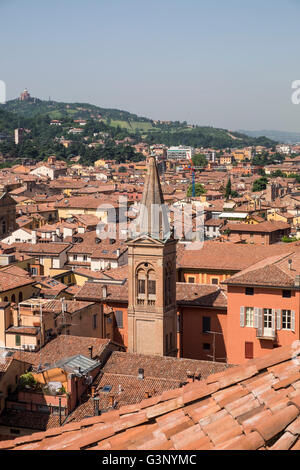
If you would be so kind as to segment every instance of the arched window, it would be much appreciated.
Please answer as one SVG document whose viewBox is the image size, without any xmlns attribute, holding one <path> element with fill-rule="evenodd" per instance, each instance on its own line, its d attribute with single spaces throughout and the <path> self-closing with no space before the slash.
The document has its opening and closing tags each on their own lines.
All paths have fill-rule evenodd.
<svg viewBox="0 0 300 470">
<path fill-rule="evenodd" d="M 8 302 L 8 297 L 6 295 L 4 298 L 4 302 Z"/>
<path fill-rule="evenodd" d="M 144 270 L 143 269 L 139 269 L 137 273 L 137 293 L 138 297 L 141 296 L 143 297 L 146 293 L 146 275 Z"/>
<path fill-rule="evenodd" d="M 11 302 L 15 303 L 16 302 L 16 298 L 14 293 L 11 297 Z"/>
<path fill-rule="evenodd" d="M 148 295 L 155 295 L 156 293 L 156 279 L 154 270 L 150 270 L 148 273 Z"/>
</svg>

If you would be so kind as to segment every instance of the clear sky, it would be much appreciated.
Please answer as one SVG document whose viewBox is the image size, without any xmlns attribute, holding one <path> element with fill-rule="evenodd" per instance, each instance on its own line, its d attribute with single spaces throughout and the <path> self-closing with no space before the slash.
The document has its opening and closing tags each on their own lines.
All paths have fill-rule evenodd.
<svg viewBox="0 0 300 470">
<path fill-rule="evenodd" d="M 61 101 L 89 102 L 101 106 L 122 109 L 155 119 L 176 120 L 231 129 L 273 129 L 300 132 L 300 105 L 291 104 L 292 82 L 300 79 L 300 0 L 83 0 L 0 0 L 0 79 L 6 82 L 8 99 L 16 98 L 25 87 L 36 97 Z"/>
</svg>

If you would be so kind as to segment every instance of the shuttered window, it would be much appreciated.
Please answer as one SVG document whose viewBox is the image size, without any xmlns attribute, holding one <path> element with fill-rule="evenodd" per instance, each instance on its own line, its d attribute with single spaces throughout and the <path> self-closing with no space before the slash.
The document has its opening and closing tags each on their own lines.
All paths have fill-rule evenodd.
<svg viewBox="0 0 300 470">
<path fill-rule="evenodd" d="M 291 326 L 292 318 L 291 310 L 282 310 L 282 329 L 287 330 L 291 330 Z"/>
<path fill-rule="evenodd" d="M 246 317 L 245 326 L 248 327 L 253 327 L 254 325 L 254 308 L 252 307 L 246 307 L 245 310 L 245 319 Z"/>
</svg>

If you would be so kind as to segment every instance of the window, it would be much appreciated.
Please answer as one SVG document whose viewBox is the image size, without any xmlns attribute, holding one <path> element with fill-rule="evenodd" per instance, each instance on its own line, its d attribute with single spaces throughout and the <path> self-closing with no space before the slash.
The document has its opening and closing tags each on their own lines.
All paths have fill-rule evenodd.
<svg viewBox="0 0 300 470">
<path fill-rule="evenodd" d="M 210 350 L 210 343 L 203 343 L 203 350 Z"/>
<path fill-rule="evenodd" d="M 188 283 L 195 283 L 195 278 L 193 277 L 188 277 Z"/>
<path fill-rule="evenodd" d="M 83 255 L 83 261 L 87 261 L 87 255 Z"/>
<path fill-rule="evenodd" d="M 97 314 L 94 314 L 93 317 L 93 329 L 96 329 L 97 327 Z"/>
<path fill-rule="evenodd" d="M 291 310 L 282 310 L 282 329 L 289 330 L 291 329 Z"/>
<path fill-rule="evenodd" d="M 156 281 L 154 280 L 149 280 L 148 283 L 148 294 L 150 294 L 155 295 L 156 293 Z"/>
<path fill-rule="evenodd" d="M 16 298 L 14 293 L 11 297 L 11 302 L 15 303 L 16 302 Z"/>
<path fill-rule="evenodd" d="M 77 261 L 77 255 L 73 255 L 73 261 Z"/>
<path fill-rule="evenodd" d="M 252 287 L 246 287 L 245 290 L 245 294 L 248 295 L 254 295 L 254 288 Z"/>
<path fill-rule="evenodd" d="M 139 279 L 138 282 L 138 294 L 145 294 L 145 280 L 143 279 Z"/>
<path fill-rule="evenodd" d="M 218 278 L 212 278 L 211 280 L 211 284 L 216 285 L 220 284 L 219 283 L 219 282 Z"/>
<path fill-rule="evenodd" d="M 37 268 L 36 267 L 32 267 L 30 270 L 32 275 L 37 275 Z"/>
<path fill-rule="evenodd" d="M 203 317 L 202 322 L 202 332 L 205 333 L 210 332 L 211 330 L 211 318 L 209 317 Z"/>
<path fill-rule="evenodd" d="M 282 293 L 282 297 L 287 298 L 291 298 L 291 291 L 289 290 L 283 290 Z"/>
<path fill-rule="evenodd" d="M 245 342 L 245 358 L 248 359 L 253 359 L 254 355 L 253 354 L 253 342 Z"/>
<path fill-rule="evenodd" d="M 20 346 L 21 344 L 21 339 L 20 335 L 16 335 L 15 338 L 15 344 L 16 346 Z"/>
<path fill-rule="evenodd" d="M 22 292 L 19 292 L 18 300 L 19 299 L 18 301 L 21 302 L 23 301 L 23 296 Z"/>
<path fill-rule="evenodd" d="M 116 312 L 115 310 L 115 315 L 116 323 L 118 328 L 123 328 L 123 311 L 121 311 L 117 310 Z"/>
<path fill-rule="evenodd" d="M 272 309 L 263 309 L 264 313 L 264 328 L 270 329 L 271 327 L 272 329 Z"/>
<path fill-rule="evenodd" d="M 245 326 L 248 327 L 253 327 L 254 325 L 254 308 L 252 307 L 246 307 L 245 311 L 246 315 L 246 322 Z"/>
</svg>

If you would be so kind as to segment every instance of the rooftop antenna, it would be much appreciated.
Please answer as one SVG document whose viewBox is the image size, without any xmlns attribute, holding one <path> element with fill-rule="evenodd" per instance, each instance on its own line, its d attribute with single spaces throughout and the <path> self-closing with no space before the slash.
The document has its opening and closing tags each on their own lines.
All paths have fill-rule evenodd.
<svg viewBox="0 0 300 470">
<path fill-rule="evenodd" d="M 211 331 L 206 331 L 206 333 L 214 335 L 213 336 L 213 355 L 207 355 L 207 357 L 209 357 L 213 359 L 213 373 L 215 373 L 215 365 L 216 359 L 221 359 L 225 360 L 225 361 L 228 366 L 228 361 L 227 357 L 223 358 L 216 358 L 216 335 L 220 335 L 223 336 L 223 333 L 219 332 Z"/>
</svg>

